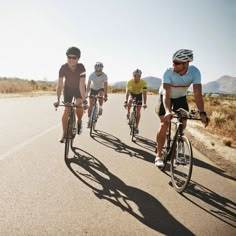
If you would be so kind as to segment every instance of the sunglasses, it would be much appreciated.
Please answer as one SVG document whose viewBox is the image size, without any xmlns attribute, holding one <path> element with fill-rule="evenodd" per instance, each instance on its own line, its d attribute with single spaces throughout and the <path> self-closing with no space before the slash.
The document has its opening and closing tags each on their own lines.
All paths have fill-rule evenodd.
<svg viewBox="0 0 236 236">
<path fill-rule="evenodd" d="M 75 56 L 69 56 L 66 58 L 76 60 L 78 58 Z"/>
<path fill-rule="evenodd" d="M 98 70 L 94 70 L 97 72 L 102 72 L 102 69 L 96 69 Z"/>
<path fill-rule="evenodd" d="M 173 61 L 173 64 L 176 65 L 184 64 L 184 62 L 181 62 Z"/>
</svg>

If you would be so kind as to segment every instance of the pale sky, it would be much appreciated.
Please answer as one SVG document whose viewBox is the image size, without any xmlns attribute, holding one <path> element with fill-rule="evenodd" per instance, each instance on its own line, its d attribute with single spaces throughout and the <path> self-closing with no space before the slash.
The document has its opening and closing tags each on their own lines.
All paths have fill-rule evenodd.
<svg viewBox="0 0 236 236">
<path fill-rule="evenodd" d="M 24 79 L 43 80 L 53 81 L 58 79 L 58 73 L 60 66 L 66 62 L 65 52 L 69 46 L 78 46 L 82 52 L 80 62 L 84 63 L 87 73 L 87 78 L 92 73 L 96 60 L 104 63 L 104 71 L 108 76 L 109 82 L 124 81 L 130 79 L 134 70 L 138 68 L 143 71 L 143 77 L 150 76 L 161 78 L 165 70 L 172 65 L 172 56 L 175 51 L 182 48 L 192 49 L 194 53 L 194 60 L 192 64 L 198 67 L 201 71 L 203 84 L 215 80 L 224 75 L 236 76 L 236 0 L 231 0 L 39 0 L 0 0 L 0 77 L 16 77 Z"/>
</svg>

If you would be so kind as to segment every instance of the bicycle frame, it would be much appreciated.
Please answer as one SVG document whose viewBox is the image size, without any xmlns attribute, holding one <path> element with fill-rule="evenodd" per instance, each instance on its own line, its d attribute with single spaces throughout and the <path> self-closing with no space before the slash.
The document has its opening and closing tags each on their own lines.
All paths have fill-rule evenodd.
<svg viewBox="0 0 236 236">
<path fill-rule="evenodd" d="M 136 123 L 137 111 L 137 106 L 138 106 L 135 100 L 133 100 L 133 102 L 131 106 L 132 106 L 132 110 L 129 120 L 130 134 L 132 138 L 132 142 L 134 140 L 135 134 Z"/>
<path fill-rule="evenodd" d="M 168 151 L 166 160 L 169 161 L 174 153 L 175 150 L 178 137 L 181 138 L 183 134 L 183 128 L 182 117 L 176 117 L 177 119 L 177 121 L 170 120 L 172 121 L 169 124 L 167 135 L 167 149 Z M 173 138 L 171 140 L 172 124 L 175 124 L 176 130 L 176 131 Z"/>
<path fill-rule="evenodd" d="M 90 135 L 91 136 L 93 131 L 97 131 L 96 130 L 95 128 L 98 120 L 99 115 L 98 112 L 98 99 L 105 99 L 101 96 L 95 95 L 90 95 L 89 98 L 93 98 L 94 99 L 92 107 L 89 121 Z"/>
<path fill-rule="evenodd" d="M 140 108 L 145 106 L 139 105 L 137 104 L 135 99 L 133 99 L 131 107 L 132 107 L 132 110 L 130 115 L 128 125 L 129 123 L 130 130 L 130 134 L 132 138 L 132 141 L 134 141 L 135 135 L 135 131 L 137 119 L 137 108 L 140 107 Z"/>
<path fill-rule="evenodd" d="M 82 105 L 77 105 L 73 102 L 71 103 L 64 103 L 63 105 L 59 105 L 59 106 L 63 106 L 69 108 L 69 110 L 66 127 L 65 136 L 66 141 L 65 142 L 65 149 L 64 154 L 65 160 L 67 159 L 69 154 L 69 150 L 70 148 L 72 149 L 74 148 L 73 143 L 74 139 L 76 135 L 77 130 L 76 125 L 76 114 L 75 109 L 79 107 L 82 107 Z"/>
<path fill-rule="evenodd" d="M 159 168 L 163 171 L 165 170 L 168 161 L 172 162 L 171 163 L 171 178 L 172 184 L 176 191 L 180 193 L 184 191 L 190 181 L 192 172 L 193 161 L 193 157 L 191 143 L 185 135 L 184 137 L 183 129 L 184 131 L 183 124 L 183 120 L 186 119 L 201 120 L 191 116 L 186 110 L 180 109 L 171 117 L 177 119 L 176 121 L 172 120 L 169 124 L 166 136 L 166 143 L 163 148 L 163 155 L 164 167 Z M 176 128 L 173 137 L 172 135 L 172 126 L 174 123 Z M 181 113 L 184 111 L 185 115 Z M 182 158 L 182 161 L 179 160 Z"/>
</svg>

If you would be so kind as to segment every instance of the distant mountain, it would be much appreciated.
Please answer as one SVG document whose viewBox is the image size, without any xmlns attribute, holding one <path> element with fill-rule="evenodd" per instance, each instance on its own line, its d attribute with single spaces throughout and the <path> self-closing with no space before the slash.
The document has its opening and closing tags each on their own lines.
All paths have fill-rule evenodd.
<svg viewBox="0 0 236 236">
<path fill-rule="evenodd" d="M 149 76 L 151 77 L 144 77 L 143 79 L 147 82 L 148 88 L 149 89 L 154 90 L 158 90 L 160 87 L 161 83 L 161 79 L 160 78 Z"/>
<path fill-rule="evenodd" d="M 111 87 L 122 89 L 120 88 L 125 88 L 126 86 L 127 81 L 118 81 L 120 82 L 116 82 L 110 85 L 113 86 Z"/>
<path fill-rule="evenodd" d="M 149 76 L 151 77 L 145 77 L 141 79 L 144 79 L 147 83 L 148 85 L 148 89 L 153 90 L 153 89 L 155 90 L 159 89 L 159 88 L 161 84 L 161 79 L 158 79 L 160 78 Z M 113 85 L 112 83 L 112 87 L 117 88 L 125 88 L 126 86 L 127 81 L 120 81 L 119 82 L 115 82 Z"/>
<path fill-rule="evenodd" d="M 213 81 L 203 85 L 203 92 L 206 93 L 215 93 L 232 94 L 236 94 L 236 77 L 232 77 L 227 75 L 221 77 L 215 81 Z"/>
</svg>

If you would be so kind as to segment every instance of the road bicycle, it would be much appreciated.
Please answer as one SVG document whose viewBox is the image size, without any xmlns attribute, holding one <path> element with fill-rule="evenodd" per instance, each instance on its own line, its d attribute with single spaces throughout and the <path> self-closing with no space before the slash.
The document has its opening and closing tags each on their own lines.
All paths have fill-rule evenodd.
<svg viewBox="0 0 236 236">
<path fill-rule="evenodd" d="M 170 162 L 171 181 L 173 186 L 176 191 L 180 193 L 184 191 L 187 187 L 191 179 L 192 172 L 193 168 L 193 153 L 191 143 L 189 139 L 184 135 L 183 121 L 184 119 L 197 120 L 201 120 L 200 118 L 196 118 L 197 112 L 189 112 L 181 108 L 179 108 L 173 115 L 166 134 L 166 140 L 165 144 L 163 148 L 163 158 L 164 166 L 159 168 L 163 171 L 165 171 L 168 162 Z M 175 127 L 175 131 L 172 130 L 173 126 Z"/>
<path fill-rule="evenodd" d="M 92 132 L 95 131 L 96 133 L 96 125 L 99 117 L 98 106 L 98 99 L 104 99 L 103 96 L 94 95 L 90 95 L 89 98 L 93 98 L 93 103 L 92 107 L 91 112 L 88 123 L 88 127 L 90 130 L 90 136 L 92 136 Z"/>
<path fill-rule="evenodd" d="M 142 105 L 138 105 L 135 99 L 133 99 L 131 107 L 132 107 L 132 110 L 130 115 L 128 119 L 128 124 L 130 128 L 130 133 L 132 141 L 134 141 L 134 139 L 136 135 L 135 128 L 136 130 L 136 126 L 137 122 L 136 124 L 137 114 L 137 107 L 142 107 Z"/>
<path fill-rule="evenodd" d="M 63 101 L 63 105 L 58 105 L 61 106 L 68 107 L 69 109 L 68 119 L 67 122 L 65 134 L 65 149 L 64 153 L 65 161 L 68 157 L 70 148 L 73 149 L 73 142 L 77 132 L 76 119 L 76 108 L 80 107 L 84 107 L 83 106 L 82 104 L 78 105 L 77 106 L 74 102 L 70 103 L 64 103 Z"/>
</svg>

